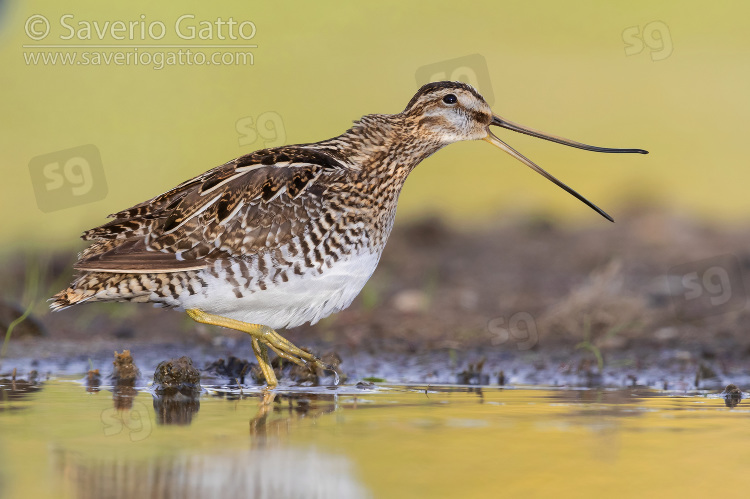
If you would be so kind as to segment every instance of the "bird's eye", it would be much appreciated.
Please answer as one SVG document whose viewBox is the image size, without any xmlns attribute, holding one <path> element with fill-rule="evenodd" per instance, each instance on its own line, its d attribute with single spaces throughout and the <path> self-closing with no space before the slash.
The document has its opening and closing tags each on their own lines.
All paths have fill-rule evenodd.
<svg viewBox="0 0 750 499">
<path fill-rule="evenodd" d="M 447 94 L 442 99 L 445 104 L 454 104 L 458 101 L 456 95 L 452 94 Z"/>
</svg>

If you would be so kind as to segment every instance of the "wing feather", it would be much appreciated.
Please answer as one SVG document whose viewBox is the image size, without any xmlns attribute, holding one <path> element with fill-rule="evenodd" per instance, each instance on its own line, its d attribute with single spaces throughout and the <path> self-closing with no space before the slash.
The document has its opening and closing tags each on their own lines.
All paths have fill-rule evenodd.
<svg viewBox="0 0 750 499">
<path fill-rule="evenodd" d="M 318 181 L 323 176 L 345 177 L 353 168 L 323 151 L 296 146 L 279 148 L 257 151 L 210 170 L 152 199 L 111 215 L 115 220 L 83 233 L 82 239 L 94 242 L 82 254 L 75 268 L 86 271 L 127 272 L 165 272 L 209 267 L 217 258 L 266 250 L 289 240 L 298 224 L 319 215 L 325 187 Z"/>
</svg>

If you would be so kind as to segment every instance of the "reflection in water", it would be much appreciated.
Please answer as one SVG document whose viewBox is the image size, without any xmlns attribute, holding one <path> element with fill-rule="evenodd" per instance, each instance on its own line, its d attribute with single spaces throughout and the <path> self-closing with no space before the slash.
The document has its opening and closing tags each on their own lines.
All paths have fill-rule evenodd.
<svg viewBox="0 0 750 499">
<path fill-rule="evenodd" d="M 81 462 L 73 452 L 59 452 L 55 457 L 56 467 L 71 495 L 80 499 L 159 498 L 170 497 L 187 499 L 215 497 L 220 498 L 243 498 L 247 497 L 276 499 L 283 498 L 341 498 L 354 499 L 370 497 L 369 492 L 355 479 L 352 465 L 345 457 L 324 453 L 312 448 L 281 447 L 261 450 L 250 450 L 219 454 L 183 455 L 146 461 L 104 460 L 93 462 Z"/>
<path fill-rule="evenodd" d="M 298 393 L 280 394 L 269 392 L 264 392 L 261 397 L 257 414 L 250 420 L 249 427 L 250 434 L 253 438 L 253 446 L 260 447 L 264 446 L 267 438 L 285 436 L 295 424 L 302 420 L 309 419 L 315 419 L 326 414 L 336 411 L 336 395 Z"/>
<path fill-rule="evenodd" d="M 153 395 L 153 405 L 156 416 L 156 423 L 162 425 L 188 425 L 192 422 L 193 416 L 200 410 L 200 402 L 198 394 L 193 394 L 185 395 L 178 392 L 173 394 L 157 395 Z"/>
<path fill-rule="evenodd" d="M 631 388 L 614 390 L 602 389 L 580 390 L 565 390 L 553 392 L 548 398 L 559 403 L 567 403 L 576 405 L 570 415 L 574 416 L 600 418 L 605 416 L 618 417 L 634 417 L 640 414 L 639 408 L 648 398 L 656 396 L 654 391 L 644 388 Z"/>
<path fill-rule="evenodd" d="M 42 389 L 42 385 L 37 381 L 38 375 L 37 371 L 31 371 L 27 380 L 21 379 L 17 379 L 15 369 L 10 377 L 0 378 L 0 402 L 7 402 L 21 400 Z M 0 405 L 0 410 L 5 409 L 4 405 Z"/>
<path fill-rule="evenodd" d="M 137 394 L 137 390 L 132 386 L 115 385 L 113 388 L 113 402 L 114 408 L 118 411 L 126 411 L 132 408 L 134 398 Z"/>
<path fill-rule="evenodd" d="M 145 460 L 83 459 L 76 452 L 58 451 L 55 457 L 57 468 L 72 496 L 82 498 L 152 498 L 246 497 L 269 498 L 301 497 L 308 498 L 363 498 L 372 496 L 356 479 L 350 461 L 345 457 L 322 452 L 313 447 L 303 448 L 284 446 L 281 441 L 298 423 L 335 411 L 335 395 L 296 394 L 280 394 L 265 392 L 260 396 L 257 414 L 249 420 L 250 436 L 249 447 L 243 450 L 203 454 L 185 454 Z M 157 424 L 188 424 L 200 406 L 200 400 L 178 393 L 167 396 L 153 396 Z M 131 441 L 138 442 L 151 434 L 152 429 L 144 426 Z M 132 414 L 144 404 L 130 400 Z"/>
<path fill-rule="evenodd" d="M 703 497 L 715 492 L 716 483 L 733 483 L 742 489 L 750 484 L 742 471 L 750 438 L 750 409 L 741 405 L 730 410 L 724 406 L 731 393 L 743 395 L 739 389 L 721 393 L 667 393 L 636 388 L 625 390 L 524 389 L 483 387 L 417 386 L 400 387 L 342 386 L 332 389 L 293 387 L 283 393 L 247 392 L 235 387 L 208 387 L 200 402 L 200 415 L 188 425 L 158 425 L 151 393 L 138 393 L 129 410 L 117 411 L 107 392 L 87 393 L 83 387 L 53 381 L 17 406 L 35 408 L 18 417 L 10 411 L 0 413 L 0 442 L 7 458 L 1 470 L 8 497 L 366 497 L 371 494 L 380 497 L 577 497 L 582 489 L 591 497 Z M 189 416 L 172 416 L 175 421 L 185 421 Z"/>
</svg>

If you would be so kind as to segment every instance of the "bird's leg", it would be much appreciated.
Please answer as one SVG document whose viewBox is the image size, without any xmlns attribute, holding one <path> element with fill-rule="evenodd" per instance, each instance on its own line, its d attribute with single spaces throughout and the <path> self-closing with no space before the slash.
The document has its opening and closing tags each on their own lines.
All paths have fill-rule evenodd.
<svg viewBox="0 0 750 499">
<path fill-rule="evenodd" d="M 260 343 L 257 337 L 252 337 L 252 344 L 253 350 L 259 363 L 260 368 L 267 382 L 267 386 L 270 388 L 277 386 L 278 382 L 272 367 L 268 358 L 268 350 L 265 343 Z"/>
<path fill-rule="evenodd" d="M 268 346 L 281 357 L 303 366 L 310 363 L 322 369 L 332 371 L 334 375 L 336 384 L 338 384 L 338 374 L 332 366 L 326 364 L 312 354 L 297 347 L 269 327 L 263 325 L 247 323 L 233 319 L 207 313 L 197 309 L 187 309 L 187 315 L 197 322 L 207 324 L 220 326 L 245 332 L 253 337 L 253 349 L 269 388 L 277 386 L 277 380 L 268 360 L 267 350 Z"/>
</svg>

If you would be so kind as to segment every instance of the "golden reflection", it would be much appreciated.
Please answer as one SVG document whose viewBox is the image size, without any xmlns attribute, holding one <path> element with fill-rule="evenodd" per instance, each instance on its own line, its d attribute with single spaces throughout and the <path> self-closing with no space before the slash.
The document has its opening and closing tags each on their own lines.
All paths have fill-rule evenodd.
<svg viewBox="0 0 750 499">
<path fill-rule="evenodd" d="M 202 496 L 309 497 L 578 497 L 583 489 L 589 497 L 692 497 L 713 494 L 717 483 L 731 482 L 740 489 L 750 485 L 744 470 L 750 438 L 750 411 L 741 405 L 726 408 L 726 393 L 679 395 L 639 388 L 625 390 L 531 389 L 480 387 L 341 387 L 329 394 L 318 389 L 244 393 L 209 389 L 190 425 L 159 424 L 150 393 L 135 393 L 130 410 L 117 412 L 106 392 L 89 393 L 80 385 L 51 381 L 41 390 L 15 403 L 25 410 L 0 412 L 0 456 L 5 487 L 2 497 L 198 497 Z M 33 465 L 49 461 L 53 467 Z"/>
<path fill-rule="evenodd" d="M 335 395 L 298 393 L 283 394 L 266 391 L 259 394 L 220 394 L 244 413 L 257 401 L 257 411 L 249 420 L 250 438 L 238 449 L 231 445 L 204 453 L 158 455 L 134 459 L 124 459 L 105 455 L 85 456 L 70 448 L 58 449 L 54 455 L 55 466 L 67 492 L 73 497 L 86 498 L 173 497 L 188 498 L 211 497 L 246 497 L 251 490 L 253 497 L 267 498 L 290 497 L 334 497 L 363 498 L 372 496 L 355 476 L 350 460 L 344 456 L 323 452 L 311 446 L 287 446 L 284 442 L 296 425 L 316 419 L 335 410 Z M 132 390 L 132 396 L 116 395 L 116 414 L 122 424 L 108 426 L 109 435 L 128 434 L 131 442 L 148 444 L 158 427 L 151 424 L 143 403 L 137 401 L 137 391 L 131 387 L 116 387 L 116 393 Z M 161 396 L 153 395 L 154 416 L 157 425 L 188 425 L 200 406 L 200 400 L 179 393 Z M 233 443 L 242 438 L 240 433 L 226 435 Z M 208 397 L 213 409 L 219 397 Z M 180 442 L 168 441 L 166 445 L 171 447 Z"/>
<path fill-rule="evenodd" d="M 292 497 L 363 499 L 372 495 L 356 480 L 351 462 L 344 456 L 328 454 L 313 448 L 280 447 L 267 449 L 166 457 L 138 461 L 115 459 L 83 460 L 73 451 L 59 451 L 54 454 L 55 469 L 62 478 L 65 492 L 78 499 L 123 498 L 158 498 L 171 497 L 187 499 L 213 497 L 241 498 L 246 497 L 274 499 Z"/>
<path fill-rule="evenodd" d="M 253 438 L 254 446 L 261 446 L 265 444 L 268 438 L 277 438 L 287 435 L 295 425 L 303 420 L 310 421 L 335 411 L 336 395 L 299 393 L 291 393 L 283 394 L 270 391 L 264 391 L 259 400 L 258 412 L 250 421 L 249 426 L 250 434 Z"/>
</svg>

